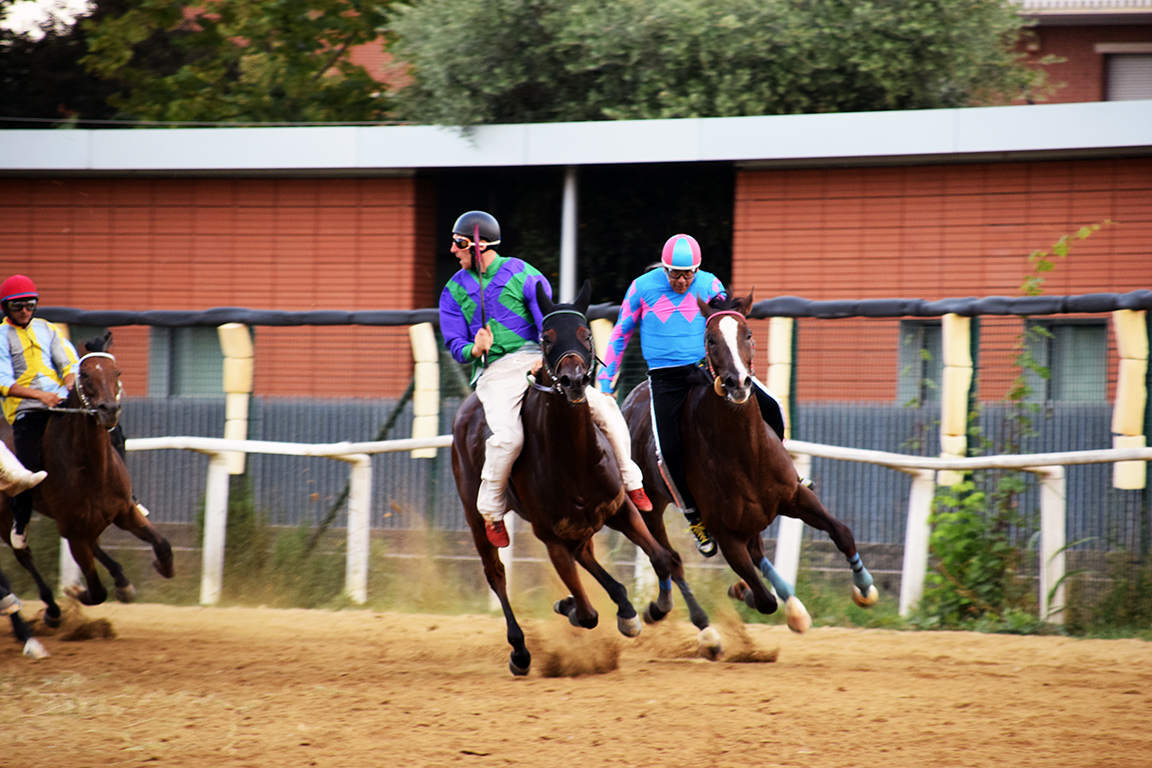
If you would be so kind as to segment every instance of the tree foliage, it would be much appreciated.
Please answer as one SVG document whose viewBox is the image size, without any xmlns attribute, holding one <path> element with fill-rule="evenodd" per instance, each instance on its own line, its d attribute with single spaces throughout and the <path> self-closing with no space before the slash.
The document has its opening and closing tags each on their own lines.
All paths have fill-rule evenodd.
<svg viewBox="0 0 1152 768">
<path fill-rule="evenodd" d="M 388 0 L 214 0 L 197 11 L 167 0 L 110 0 L 116 9 L 78 22 L 88 38 L 88 53 L 81 61 L 91 73 L 120 87 L 109 101 L 124 116 L 142 120 L 262 122 L 355 121 L 381 119 L 385 112 L 384 87 L 348 58 L 351 48 L 379 38 L 379 27 L 385 22 Z"/>
<path fill-rule="evenodd" d="M 398 117 L 421 122 L 464 125 L 494 123 L 700 117 L 958 107 L 1035 95 L 1044 75 L 1026 67 L 1013 49 L 1024 24 L 1009 0 L 422 0 L 399 10 L 388 29 L 395 37 L 391 49 L 398 59 L 409 62 L 414 83 L 398 94 Z"/>
</svg>

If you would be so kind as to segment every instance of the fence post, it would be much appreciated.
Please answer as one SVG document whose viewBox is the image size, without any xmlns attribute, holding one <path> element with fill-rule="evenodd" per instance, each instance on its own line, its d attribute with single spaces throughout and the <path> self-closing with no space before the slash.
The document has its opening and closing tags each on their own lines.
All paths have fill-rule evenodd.
<svg viewBox="0 0 1152 768">
<path fill-rule="evenodd" d="M 915 470 L 910 472 L 913 476 L 909 499 L 899 601 L 899 616 L 906 617 L 921 598 L 928 565 L 930 528 L 929 521 L 932 500 L 935 492 L 935 472 L 931 470 Z"/>
<path fill-rule="evenodd" d="M 200 605 L 216 605 L 219 601 L 222 586 L 228 505 L 229 479 L 229 467 L 228 454 L 216 452 L 210 454 L 206 483 L 204 537 Z"/>
<path fill-rule="evenodd" d="M 347 548 L 345 592 L 353 602 L 363 605 L 367 600 L 367 591 L 370 545 L 371 458 L 366 454 L 358 454 L 342 458 L 352 463 L 347 513 Z"/>
<path fill-rule="evenodd" d="M 781 516 L 778 519 L 777 543 L 774 560 L 774 566 L 778 574 L 791 585 L 795 586 L 798 572 L 802 544 L 803 524 L 799 519 Z M 793 460 L 798 476 L 809 477 L 811 473 L 812 456 L 805 454 L 793 454 Z"/>
<path fill-rule="evenodd" d="M 1066 492 L 1065 469 L 1061 464 L 1032 469 L 1040 475 L 1041 537 L 1039 572 L 1039 617 L 1043 620 L 1059 624 L 1064 624 L 1065 592 L 1064 588 L 1066 531 Z"/>
</svg>

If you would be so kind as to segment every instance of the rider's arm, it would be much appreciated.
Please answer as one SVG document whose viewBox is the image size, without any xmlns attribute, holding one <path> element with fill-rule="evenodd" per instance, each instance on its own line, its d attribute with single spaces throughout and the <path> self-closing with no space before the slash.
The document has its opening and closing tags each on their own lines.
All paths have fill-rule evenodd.
<svg viewBox="0 0 1152 768">
<path fill-rule="evenodd" d="M 455 286 L 450 282 L 441 293 L 439 308 L 440 329 L 446 345 L 453 358 L 460 363 L 470 363 L 473 358 L 474 335 L 470 332 L 461 306 L 458 299 L 454 294 L 454 290 L 462 290 L 460 286 Z"/>
<path fill-rule="evenodd" d="M 13 383 L 7 389 L 7 395 L 10 397 L 15 397 L 38 400 L 47 407 L 53 407 L 58 405 L 64 400 L 59 394 L 33 389 L 20 384 Z M 66 384 L 70 384 L 71 374 L 66 380 Z"/>
<path fill-rule="evenodd" d="M 597 378 L 601 391 L 611 394 L 614 390 L 624 352 L 638 323 L 641 312 L 636 283 L 634 280 L 625 295 L 618 318 L 608 341 L 604 363 Z"/>
</svg>

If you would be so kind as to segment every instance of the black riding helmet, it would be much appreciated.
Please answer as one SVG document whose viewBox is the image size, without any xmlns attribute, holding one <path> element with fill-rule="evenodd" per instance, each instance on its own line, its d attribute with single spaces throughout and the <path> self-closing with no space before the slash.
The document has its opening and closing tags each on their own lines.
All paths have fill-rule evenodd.
<svg viewBox="0 0 1152 768">
<path fill-rule="evenodd" d="M 477 227 L 483 251 L 500 244 L 501 237 L 499 224 L 493 216 L 483 211 L 469 211 L 458 217 L 451 232 L 471 239 L 475 236 Z"/>
</svg>

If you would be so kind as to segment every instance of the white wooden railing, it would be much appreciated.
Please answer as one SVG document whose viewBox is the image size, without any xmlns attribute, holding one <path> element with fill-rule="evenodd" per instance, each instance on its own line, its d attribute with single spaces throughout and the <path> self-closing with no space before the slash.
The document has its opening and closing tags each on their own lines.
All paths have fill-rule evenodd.
<svg viewBox="0 0 1152 768">
<path fill-rule="evenodd" d="M 929 514 L 936 483 L 936 472 L 944 470 L 1018 469 L 1039 474 L 1041 485 L 1041 526 L 1039 596 L 1040 615 L 1061 623 L 1064 593 L 1066 526 L 1064 465 L 1152 460 L 1152 448 L 1112 449 L 1024 455 L 1006 455 L 949 459 L 922 457 L 788 440 L 788 447 L 801 474 L 807 475 L 812 457 L 877 464 L 913 475 L 909 500 L 899 610 L 905 616 L 920 599 L 928 563 Z M 453 437 L 446 435 L 433 438 L 326 444 L 306 444 L 199 437 L 169 437 L 128 439 L 126 450 L 192 450 L 210 456 L 206 484 L 205 521 L 200 602 L 205 605 L 217 604 L 221 593 L 228 496 L 228 455 L 234 452 L 323 457 L 350 463 L 345 593 L 360 605 L 367 601 L 371 484 L 370 454 L 450 447 Z M 787 580 L 796 582 L 803 524 L 791 518 L 780 518 L 775 567 Z M 61 579 L 77 580 L 78 574 L 65 546 L 61 548 Z"/>
</svg>

